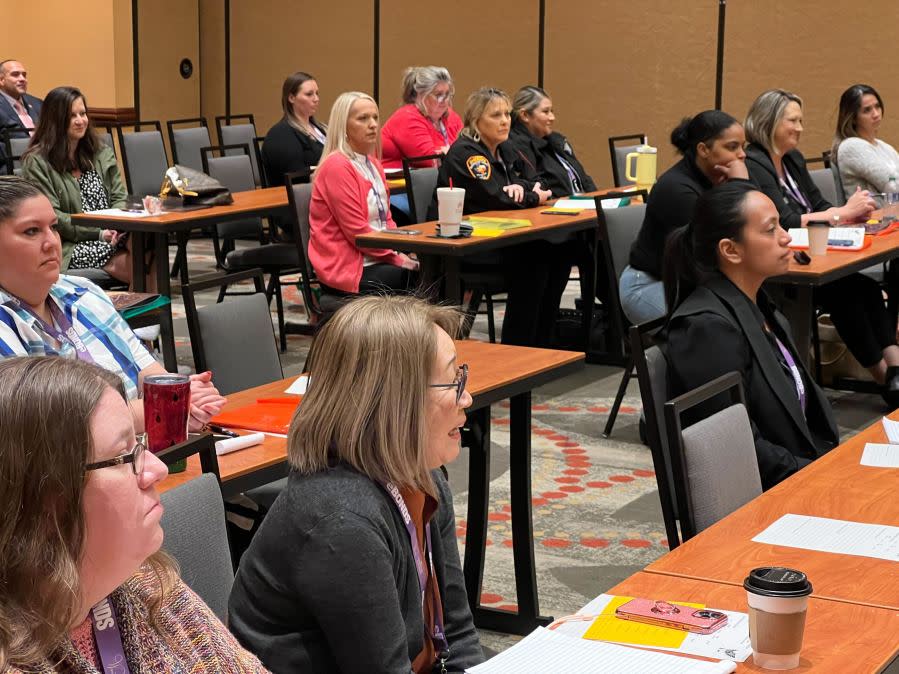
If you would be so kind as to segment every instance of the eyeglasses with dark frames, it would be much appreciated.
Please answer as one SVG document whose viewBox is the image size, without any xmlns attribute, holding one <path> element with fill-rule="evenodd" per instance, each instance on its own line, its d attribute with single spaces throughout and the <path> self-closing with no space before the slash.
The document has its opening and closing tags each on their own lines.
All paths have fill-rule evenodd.
<svg viewBox="0 0 899 674">
<path fill-rule="evenodd" d="M 468 377 L 468 364 L 461 364 L 457 370 L 457 373 L 453 383 L 445 384 L 429 384 L 429 387 L 436 388 L 456 388 L 456 404 L 458 405 L 465 390 Z"/>
<path fill-rule="evenodd" d="M 131 464 L 132 472 L 136 475 L 140 475 L 144 467 L 147 437 L 146 433 L 136 435 L 136 443 L 133 449 L 129 452 L 110 459 L 87 464 L 85 468 L 86 472 L 124 464 Z"/>
</svg>

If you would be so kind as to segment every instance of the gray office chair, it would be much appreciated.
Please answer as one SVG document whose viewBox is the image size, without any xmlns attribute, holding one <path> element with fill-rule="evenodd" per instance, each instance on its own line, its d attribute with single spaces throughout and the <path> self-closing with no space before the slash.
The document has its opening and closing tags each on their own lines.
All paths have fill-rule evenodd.
<svg viewBox="0 0 899 674">
<path fill-rule="evenodd" d="M 9 145 L 10 155 L 9 155 L 13 162 L 13 174 L 16 175 L 21 176 L 22 172 L 22 163 L 21 158 L 27 149 L 30 143 L 30 138 L 9 138 Z"/>
<path fill-rule="evenodd" d="M 219 116 L 215 117 L 220 146 L 246 145 L 249 149 L 253 147 L 253 139 L 257 137 L 256 129 L 253 115 L 241 115 Z M 255 152 L 250 152 L 250 157 L 253 170 L 254 181 L 257 187 L 262 185 L 260 170 Z M 231 149 L 225 154 L 237 154 L 239 150 Z M 235 123 L 235 120 L 247 120 L 242 123 Z"/>
<path fill-rule="evenodd" d="M 833 205 L 840 205 L 840 200 L 838 196 L 836 183 L 833 172 L 830 168 L 823 168 L 809 171 L 810 176 L 824 198 Z"/>
<path fill-rule="evenodd" d="M 626 179 L 626 155 L 635 151 L 638 146 L 647 143 L 647 137 L 645 133 L 627 135 L 610 137 L 608 138 L 612 167 L 613 183 L 615 187 L 624 187 L 634 184 Z M 624 146 L 617 143 L 627 142 Z"/>
<path fill-rule="evenodd" d="M 164 532 L 164 548 L 179 563 L 182 579 L 212 610 L 224 623 L 227 619 L 227 605 L 234 577 L 231 555 L 226 531 L 224 506 L 218 480 L 212 473 L 205 473 L 163 494 L 161 498 L 164 508 L 161 524 Z"/>
<path fill-rule="evenodd" d="M 427 212 L 433 200 L 437 186 L 438 172 L 438 167 L 445 155 L 439 154 L 407 158 L 402 159 L 403 171 L 410 210 L 410 217 L 414 225 L 427 221 Z M 419 165 L 425 162 L 434 162 L 436 166 L 423 168 L 414 168 L 415 165 Z"/>
<path fill-rule="evenodd" d="M 123 163 L 127 188 L 129 193 L 137 196 L 158 195 L 165 173 L 169 166 L 169 162 L 164 145 L 160 121 L 135 122 L 135 131 L 125 133 L 120 125 L 116 127 Z M 147 126 L 152 126 L 154 130 L 139 130 Z"/>
<path fill-rule="evenodd" d="M 115 143 L 114 142 L 112 133 L 109 131 L 98 131 L 98 133 L 101 143 L 108 146 L 113 150 L 114 154 L 116 153 Z"/>
<path fill-rule="evenodd" d="M 622 193 L 617 196 L 642 197 L 645 203 L 613 209 L 602 209 L 601 201 L 614 195 L 603 195 L 595 198 L 600 242 L 598 273 L 606 273 L 610 306 L 608 311 L 615 333 L 615 338 L 620 341 L 622 350 L 627 354 L 627 335 L 626 330 L 629 323 L 622 310 L 618 290 L 618 280 L 628 263 L 630 249 L 638 234 L 645 216 L 647 193 L 644 189 L 631 193 Z M 634 371 L 633 358 L 625 357 L 625 368 L 614 402 L 602 434 L 605 439 L 610 436 L 621 404 Z"/>
<path fill-rule="evenodd" d="M 284 378 L 276 344 L 261 270 L 255 269 L 185 284 L 182 288 L 186 317 L 195 367 L 198 372 L 213 371 L 217 388 L 224 395 L 261 385 Z M 225 302 L 219 302 L 197 307 L 196 294 L 204 290 L 215 289 L 240 282 L 247 279 L 254 280 L 255 292 L 234 297 Z"/>
<path fill-rule="evenodd" d="M 691 391 L 669 401 L 664 405 L 670 457 L 680 520 L 681 537 L 684 542 L 761 494 L 762 488 L 752 430 L 746 407 L 741 379 L 739 373 L 731 372 Z M 685 428 L 682 420 L 690 411 L 714 398 L 729 393 L 731 400 L 729 406 Z"/>
<path fill-rule="evenodd" d="M 166 122 L 173 162 L 198 171 L 204 171 L 202 160 L 202 148 L 206 147 L 211 145 L 207 124 L 205 118 L 189 118 L 191 119 L 171 120 Z M 197 124 L 199 125 L 183 128 L 174 128 L 180 124 Z"/>
<path fill-rule="evenodd" d="M 841 206 L 845 204 L 847 199 L 844 187 L 838 165 L 830 151 L 826 151 L 823 155 L 825 158 L 825 163 L 832 173 L 838 201 L 832 203 L 836 206 Z"/>
</svg>

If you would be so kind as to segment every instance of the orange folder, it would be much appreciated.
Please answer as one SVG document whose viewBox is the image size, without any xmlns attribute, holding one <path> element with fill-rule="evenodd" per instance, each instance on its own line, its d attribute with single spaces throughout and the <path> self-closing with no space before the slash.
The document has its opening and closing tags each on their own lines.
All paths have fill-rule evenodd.
<svg viewBox="0 0 899 674">
<path fill-rule="evenodd" d="M 266 432 L 286 435 L 292 418 L 301 400 L 301 396 L 295 396 L 291 398 L 277 398 L 259 399 L 254 403 L 221 413 L 210 421 L 219 426 Z"/>
</svg>

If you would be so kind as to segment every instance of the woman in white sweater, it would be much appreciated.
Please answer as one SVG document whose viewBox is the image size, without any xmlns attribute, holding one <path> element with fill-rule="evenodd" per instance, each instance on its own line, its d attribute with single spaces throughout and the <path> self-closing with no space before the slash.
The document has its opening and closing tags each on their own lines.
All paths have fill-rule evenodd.
<svg viewBox="0 0 899 674">
<path fill-rule="evenodd" d="M 845 193 L 849 195 L 859 189 L 882 194 L 890 191 L 887 186 L 891 179 L 899 181 L 899 153 L 890 145 L 877 137 L 883 116 L 883 102 L 877 91 L 868 85 L 856 84 L 847 89 L 841 96 L 833 150 L 833 156 L 838 166 Z"/>
</svg>

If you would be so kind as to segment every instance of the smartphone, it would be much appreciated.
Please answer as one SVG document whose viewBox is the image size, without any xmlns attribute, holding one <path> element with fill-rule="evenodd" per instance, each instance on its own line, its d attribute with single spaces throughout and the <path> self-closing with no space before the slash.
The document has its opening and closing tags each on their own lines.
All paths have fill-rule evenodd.
<svg viewBox="0 0 899 674">
<path fill-rule="evenodd" d="M 616 616 L 623 619 L 702 634 L 709 634 L 719 629 L 727 623 L 727 617 L 724 613 L 708 609 L 698 609 L 691 607 L 673 604 L 663 601 L 636 598 L 629 601 L 616 609 Z"/>
<path fill-rule="evenodd" d="M 807 265 L 811 263 L 811 259 L 809 255 L 804 251 L 798 250 L 794 252 L 793 257 L 796 262 L 801 265 Z"/>
<path fill-rule="evenodd" d="M 394 229 L 388 233 L 395 234 L 406 235 L 413 236 L 421 234 L 421 230 L 412 230 Z"/>
</svg>

